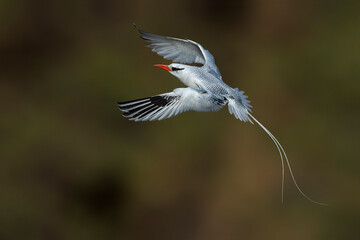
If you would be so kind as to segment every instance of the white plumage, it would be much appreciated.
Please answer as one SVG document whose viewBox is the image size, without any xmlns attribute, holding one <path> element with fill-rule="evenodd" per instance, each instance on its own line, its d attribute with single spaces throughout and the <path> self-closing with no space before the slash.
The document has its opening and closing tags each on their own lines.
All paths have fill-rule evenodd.
<svg viewBox="0 0 360 240">
<path fill-rule="evenodd" d="M 139 121 L 144 121 L 161 120 L 175 116 L 186 111 L 192 110 L 200 112 L 207 112 L 218 111 L 226 103 L 210 96 L 212 94 L 202 93 L 198 90 L 189 87 L 187 88 L 178 88 L 173 90 L 173 92 L 162 94 L 147 98 L 127 102 L 119 103 L 119 108 L 124 112 L 123 116 L 130 118 L 130 120 Z"/>
<path fill-rule="evenodd" d="M 166 59 L 178 62 L 168 65 L 157 65 L 167 70 L 185 84 L 189 88 L 179 88 L 171 92 L 147 98 L 147 104 L 137 104 L 139 100 L 123 103 L 119 101 L 119 106 L 120 110 L 124 111 L 124 116 L 136 121 L 145 121 L 160 120 L 175 116 L 186 111 L 208 112 L 219 111 L 227 102 L 229 105 L 229 112 L 242 121 L 251 121 L 248 115 L 251 107 L 244 92 L 230 87 L 223 82 L 221 75 L 210 52 L 206 50 L 199 44 L 193 41 L 161 36 L 145 32 L 138 29 L 143 39 L 151 44 L 147 45 L 155 52 Z M 185 64 L 202 64 L 202 66 L 197 66 L 187 65 Z M 162 101 L 154 101 L 154 98 L 158 100 L 162 97 Z"/>
<path fill-rule="evenodd" d="M 161 120 L 175 116 L 186 111 L 209 112 L 214 112 L 218 111 L 227 104 L 230 114 L 245 122 L 250 122 L 254 121 L 268 134 L 275 144 L 280 154 L 282 165 L 282 201 L 283 199 L 284 177 L 284 158 L 287 165 L 294 184 L 301 194 L 310 201 L 316 203 L 323 205 L 323 203 L 316 202 L 303 193 L 296 181 L 292 172 L 290 164 L 286 154 L 283 148 L 277 139 L 256 119 L 251 114 L 251 106 L 249 101 L 243 91 L 240 91 L 236 88 L 232 88 L 223 82 L 220 72 L 217 67 L 213 56 L 199 44 L 194 41 L 156 35 L 142 31 L 135 26 L 140 33 L 142 38 L 149 43 L 148 47 L 154 52 L 168 60 L 175 62 L 169 65 L 155 65 L 155 66 L 166 70 L 177 78 L 188 87 L 175 89 L 171 92 L 150 97 L 126 102 L 118 102 L 119 109 L 124 112 L 123 116 L 135 121 L 146 121 Z M 201 66 L 188 65 L 190 64 L 196 64 Z"/>
</svg>

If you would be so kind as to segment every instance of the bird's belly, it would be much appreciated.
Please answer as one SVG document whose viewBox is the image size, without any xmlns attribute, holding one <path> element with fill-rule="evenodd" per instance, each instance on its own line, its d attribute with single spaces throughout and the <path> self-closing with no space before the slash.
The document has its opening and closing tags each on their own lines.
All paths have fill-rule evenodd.
<svg viewBox="0 0 360 240">
<path fill-rule="evenodd" d="M 224 98 L 219 98 L 213 95 L 209 95 L 208 93 L 198 93 L 198 94 L 197 98 L 193 104 L 194 104 L 195 108 L 194 110 L 200 112 L 215 112 L 220 110 L 227 102 L 228 101 Z"/>
</svg>

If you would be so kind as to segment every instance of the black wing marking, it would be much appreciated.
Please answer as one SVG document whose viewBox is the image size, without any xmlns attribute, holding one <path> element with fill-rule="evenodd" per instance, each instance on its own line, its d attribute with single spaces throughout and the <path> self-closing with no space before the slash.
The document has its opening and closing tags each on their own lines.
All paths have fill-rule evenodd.
<svg viewBox="0 0 360 240">
<path fill-rule="evenodd" d="M 136 121 L 147 120 L 154 114 L 160 110 L 168 106 L 174 105 L 178 101 L 180 97 L 179 96 L 163 95 L 159 95 L 126 102 L 118 102 L 119 109 L 124 112 L 123 116 L 129 118 Z"/>
</svg>

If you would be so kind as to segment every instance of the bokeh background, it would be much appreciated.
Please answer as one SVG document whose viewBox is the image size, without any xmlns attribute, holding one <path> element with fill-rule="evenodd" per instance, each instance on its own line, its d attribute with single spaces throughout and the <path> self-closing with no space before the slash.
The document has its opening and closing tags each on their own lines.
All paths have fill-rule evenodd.
<svg viewBox="0 0 360 240">
<path fill-rule="evenodd" d="M 58 239 L 189 240 L 284 239 L 360 239 L 360 168 L 359 132 L 360 80 L 360 2 L 327 0 L 312 1 L 292 0 L 212 0 L 152 1 L 80 0 L 76 1 L 2 0 L 0 4 L 0 172 L 0 239 Z M 246 92 L 252 102 L 254 115 L 275 134 L 286 150 L 300 186 L 313 199 L 331 204 L 325 207 L 310 203 L 298 193 L 287 174 L 285 189 L 285 202 L 281 204 L 281 167 L 277 150 L 267 135 L 257 126 L 241 122 L 228 114 L 227 107 L 216 113 L 189 112 L 165 121 L 134 123 L 122 117 L 115 103 L 170 91 L 182 85 L 177 79 L 151 65 L 169 62 L 154 54 L 147 48 L 131 24 L 135 22 L 143 30 L 158 34 L 191 39 L 200 43 L 214 55 L 225 82 Z"/>
</svg>

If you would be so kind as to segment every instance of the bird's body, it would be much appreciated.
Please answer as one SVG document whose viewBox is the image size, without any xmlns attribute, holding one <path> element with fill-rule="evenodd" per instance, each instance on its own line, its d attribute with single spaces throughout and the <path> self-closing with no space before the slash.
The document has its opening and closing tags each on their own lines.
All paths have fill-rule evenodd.
<svg viewBox="0 0 360 240">
<path fill-rule="evenodd" d="M 249 102 L 244 94 L 236 89 L 232 88 L 223 82 L 220 72 L 217 67 L 213 56 L 199 44 L 193 41 L 167 37 L 152 34 L 139 30 L 142 38 L 150 43 L 149 47 L 155 52 L 167 59 L 180 62 L 167 65 L 154 65 L 168 71 L 189 88 L 177 88 L 172 92 L 158 95 L 157 98 L 162 98 L 161 104 L 155 101 L 153 96 L 140 101 L 136 100 L 131 102 L 119 103 L 119 108 L 124 112 L 124 116 L 136 121 L 160 120 L 174 116 L 186 111 L 209 112 L 217 111 L 229 103 L 229 111 L 237 118 L 244 121 L 251 121 L 248 115 L 250 108 Z M 192 62 L 202 66 L 192 66 Z"/>
<path fill-rule="evenodd" d="M 155 65 L 155 66 L 166 70 L 180 80 L 188 88 L 178 88 L 168 93 L 161 94 L 151 97 L 125 102 L 118 102 L 120 110 L 124 112 L 123 116 L 135 121 L 144 121 L 161 120 L 175 116 L 186 111 L 209 112 L 214 112 L 218 111 L 227 104 L 230 114 L 245 122 L 254 120 L 271 138 L 274 142 L 280 154 L 282 162 L 282 190 L 284 183 L 284 164 L 283 159 L 285 158 L 291 176 L 295 185 L 301 194 L 311 201 L 317 203 L 305 195 L 298 186 L 293 175 L 288 159 L 284 150 L 276 138 L 256 119 L 251 115 L 250 102 L 244 92 L 229 86 L 223 82 L 220 72 L 217 67 L 213 56 L 199 44 L 191 40 L 186 40 L 170 37 L 166 37 L 148 33 L 138 29 L 143 39 L 151 44 L 147 45 L 156 53 L 168 60 L 175 62 L 169 65 Z M 197 64 L 196 66 L 188 64 Z"/>
</svg>

